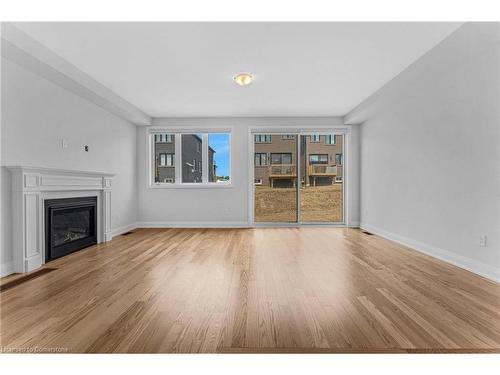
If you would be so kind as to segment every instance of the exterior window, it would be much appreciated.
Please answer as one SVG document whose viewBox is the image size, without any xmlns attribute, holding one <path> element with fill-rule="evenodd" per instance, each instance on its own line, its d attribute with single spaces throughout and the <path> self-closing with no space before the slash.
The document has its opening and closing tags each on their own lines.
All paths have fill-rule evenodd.
<svg viewBox="0 0 500 375">
<path fill-rule="evenodd" d="M 182 183 L 202 183 L 202 170 L 198 167 L 202 162 L 203 158 L 200 152 L 203 139 L 203 134 L 181 134 L 181 146 L 182 168 L 181 172 L 182 176 Z"/>
<path fill-rule="evenodd" d="M 174 134 L 155 134 L 154 139 L 155 137 L 155 143 L 172 143 L 175 136 Z"/>
<path fill-rule="evenodd" d="M 255 153 L 255 157 L 254 158 L 255 162 L 255 166 L 268 166 L 267 153 Z"/>
<path fill-rule="evenodd" d="M 281 139 L 286 140 L 293 140 L 295 139 L 295 135 L 291 134 L 283 134 L 282 136 L 281 134 Z"/>
<path fill-rule="evenodd" d="M 330 145 L 335 145 L 336 143 L 335 135 L 326 135 L 325 138 L 325 144 Z"/>
<path fill-rule="evenodd" d="M 271 143 L 272 140 L 271 135 L 260 134 L 256 134 L 255 137 L 255 143 Z"/>
<path fill-rule="evenodd" d="M 161 153 L 160 155 L 160 159 L 159 166 L 173 167 L 174 165 L 174 154 L 172 153 Z"/>
<path fill-rule="evenodd" d="M 311 135 L 311 142 L 320 142 L 320 135 Z"/>
<path fill-rule="evenodd" d="M 166 154 L 162 153 L 158 156 L 160 156 L 159 166 L 166 166 Z"/>
<path fill-rule="evenodd" d="M 262 179 L 254 179 L 254 184 L 257 185 L 262 185 Z"/>
<path fill-rule="evenodd" d="M 175 134 L 154 134 L 154 159 L 155 163 L 154 168 L 154 183 L 175 183 Z M 166 140 L 171 139 L 170 143 Z M 166 182 L 168 181 L 174 181 L 172 182 Z"/>
<path fill-rule="evenodd" d="M 174 165 L 174 154 L 170 153 L 160 153 L 159 155 L 158 166 L 163 167 L 173 167 Z"/>
<path fill-rule="evenodd" d="M 199 133 L 163 134 L 157 133 L 151 135 L 152 143 L 152 163 L 153 177 L 152 182 L 156 184 L 187 184 L 230 183 L 230 133 Z M 180 157 L 175 155 L 176 151 L 176 142 L 181 143 L 177 147 L 180 151 Z"/>
<path fill-rule="evenodd" d="M 271 164 L 286 165 L 291 165 L 292 163 L 292 154 L 290 153 L 271 153 Z"/>
<path fill-rule="evenodd" d="M 309 160 L 310 164 L 328 164 L 328 154 L 313 154 L 309 155 Z"/>
<path fill-rule="evenodd" d="M 335 164 L 338 165 L 342 165 L 342 154 L 336 154 L 335 157 Z"/>
<path fill-rule="evenodd" d="M 229 133 L 210 133 L 208 136 L 208 159 L 209 163 L 208 178 L 208 182 L 215 183 L 230 183 L 230 158 L 229 154 L 230 148 L 230 138 Z"/>
</svg>

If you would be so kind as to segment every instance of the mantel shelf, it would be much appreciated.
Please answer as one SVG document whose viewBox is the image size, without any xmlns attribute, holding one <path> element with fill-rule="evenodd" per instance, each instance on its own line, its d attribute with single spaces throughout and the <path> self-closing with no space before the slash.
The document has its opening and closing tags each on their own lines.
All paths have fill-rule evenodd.
<svg viewBox="0 0 500 375">
<path fill-rule="evenodd" d="M 54 168 L 22 165 L 20 166 L 3 166 L 11 171 L 20 171 L 32 173 L 45 173 L 67 175 L 94 176 L 111 177 L 115 176 L 115 174 L 106 172 L 98 171 L 89 171 L 73 170 Z"/>
</svg>

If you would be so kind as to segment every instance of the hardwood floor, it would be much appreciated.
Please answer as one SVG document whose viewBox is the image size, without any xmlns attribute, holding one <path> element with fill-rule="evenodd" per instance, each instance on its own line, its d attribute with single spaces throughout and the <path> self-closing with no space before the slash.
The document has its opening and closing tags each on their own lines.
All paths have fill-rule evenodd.
<svg viewBox="0 0 500 375">
<path fill-rule="evenodd" d="M 58 269 L 17 285 L 1 293 L 1 345 L 4 352 L 16 348 L 46 348 L 40 351 L 99 352 L 294 352 L 500 352 L 500 286 L 484 278 L 378 237 L 364 234 L 359 230 L 339 228 L 259 228 L 255 229 L 141 229 L 103 245 L 98 245 L 49 263 L 47 267 Z M 21 276 L 15 275 L 2 279 L 2 285 Z"/>
</svg>

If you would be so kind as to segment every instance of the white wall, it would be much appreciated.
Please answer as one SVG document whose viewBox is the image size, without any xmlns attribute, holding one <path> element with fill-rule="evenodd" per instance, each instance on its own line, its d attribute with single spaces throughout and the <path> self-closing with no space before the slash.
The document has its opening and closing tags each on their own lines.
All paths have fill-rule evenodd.
<svg viewBox="0 0 500 375">
<path fill-rule="evenodd" d="M 345 117 L 346 123 L 361 123 L 361 226 L 494 279 L 500 279 L 500 136 L 499 132 L 500 78 L 499 23 L 464 25 Z M 479 247 L 480 234 L 487 234 L 487 247 Z"/>
<path fill-rule="evenodd" d="M 7 60 L 2 58 L 1 103 L 2 107 L 1 122 L 1 165 L 28 165 L 69 169 L 111 172 L 116 174 L 113 181 L 112 212 L 112 228 L 115 230 L 136 222 L 137 207 L 136 162 L 136 130 L 134 125 L 104 110 L 92 103 Z M 3 271 L 12 260 L 10 212 L 10 175 L 7 169 L 2 167 L 1 197 L 2 201 L 1 252 L 1 260 Z M 68 140 L 69 148 L 62 149 L 60 143 L 63 137 Z M 89 144 L 89 152 L 84 152 L 82 147 Z"/>
<path fill-rule="evenodd" d="M 138 189 L 139 193 L 138 214 L 139 222 L 147 226 L 163 226 L 168 225 L 191 226 L 245 226 L 249 224 L 248 199 L 249 177 L 248 173 L 249 157 L 253 160 L 253 152 L 249 152 L 249 128 L 261 128 L 268 127 L 276 129 L 292 129 L 312 127 L 322 128 L 343 127 L 342 118 L 212 118 L 154 119 L 154 126 L 191 129 L 232 128 L 232 188 L 215 188 L 153 189 L 149 188 L 148 173 L 149 164 L 147 142 L 147 127 L 137 127 L 138 177 Z M 349 223 L 356 226 L 359 222 L 359 169 L 358 165 L 359 145 L 359 130 L 357 126 L 352 126 L 350 138 L 352 139 L 350 151 L 353 155 L 350 169 L 352 178 L 349 194 Z"/>
</svg>

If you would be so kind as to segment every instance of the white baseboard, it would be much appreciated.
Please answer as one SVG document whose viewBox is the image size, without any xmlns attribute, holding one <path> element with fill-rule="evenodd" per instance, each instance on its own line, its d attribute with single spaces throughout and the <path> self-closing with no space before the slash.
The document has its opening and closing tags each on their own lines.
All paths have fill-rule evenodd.
<svg viewBox="0 0 500 375">
<path fill-rule="evenodd" d="M 202 222 L 188 221 L 184 222 L 178 221 L 145 221 L 145 222 L 136 222 L 136 228 L 260 228 L 267 227 L 271 228 L 278 227 L 320 227 L 325 228 L 329 227 L 336 228 L 342 227 L 359 228 L 359 222 L 352 222 L 346 226 L 339 224 L 323 224 L 319 223 L 311 224 L 305 224 L 303 225 L 291 223 L 269 223 L 260 225 L 258 224 L 253 225 L 248 223 L 247 221 L 211 221 Z"/>
<path fill-rule="evenodd" d="M 0 277 L 8 276 L 9 275 L 14 273 L 14 265 L 12 261 L 11 262 L 3 263 L 1 265 L 0 273 Z"/>
<path fill-rule="evenodd" d="M 135 222 L 130 224 L 116 228 L 111 230 L 112 237 L 114 237 L 122 234 L 135 229 L 139 227 L 139 223 Z"/>
<path fill-rule="evenodd" d="M 361 222 L 360 224 L 360 228 L 387 239 L 396 242 L 412 249 L 433 257 L 482 276 L 496 282 L 500 282 L 500 269 L 492 266 L 437 247 L 412 239 L 392 233 L 383 229 L 377 227 L 370 224 Z"/>
<path fill-rule="evenodd" d="M 174 221 L 148 221 L 144 222 L 138 222 L 136 227 L 147 228 L 241 228 L 250 227 L 247 221 L 236 221 L 220 222 L 216 221 L 204 222 L 196 222 L 190 221 L 186 222 Z"/>
</svg>

